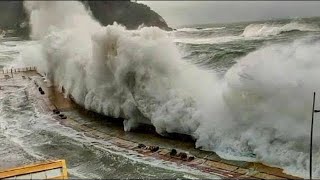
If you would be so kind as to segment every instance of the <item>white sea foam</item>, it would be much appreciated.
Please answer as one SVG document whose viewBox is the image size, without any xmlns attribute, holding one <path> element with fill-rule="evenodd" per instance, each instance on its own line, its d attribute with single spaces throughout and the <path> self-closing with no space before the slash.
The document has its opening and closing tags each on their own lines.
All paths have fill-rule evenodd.
<svg viewBox="0 0 320 180">
<path fill-rule="evenodd" d="M 255 40 L 260 39 L 267 38 L 271 36 L 275 36 L 280 34 L 284 32 L 297 31 L 320 31 L 320 29 L 317 27 L 313 25 L 294 22 L 290 22 L 292 23 L 284 24 L 251 24 L 246 27 L 245 28 L 242 34 L 238 35 L 220 36 L 207 37 L 203 38 L 181 37 L 174 37 L 174 42 L 182 43 L 195 44 L 217 44 L 224 43 L 241 40 Z M 204 29 L 198 30 L 200 29 L 188 28 L 183 28 L 178 30 L 179 31 L 192 32 L 199 31 L 204 31 Z M 212 30 L 214 29 L 212 28 L 207 28 Z"/>
<path fill-rule="evenodd" d="M 318 31 L 320 30 L 319 27 L 313 26 L 315 25 L 306 24 L 295 22 L 291 22 L 287 24 L 266 24 L 268 23 L 262 24 L 251 24 L 247 26 L 244 30 L 242 34 L 242 36 L 247 37 L 252 37 L 261 36 L 263 37 L 268 36 L 272 36 L 277 35 L 284 32 L 295 31 Z"/>
<path fill-rule="evenodd" d="M 186 166 L 183 166 L 149 157 L 144 156 L 131 150 L 120 148 L 113 145 L 107 141 L 85 136 L 83 133 L 62 125 L 49 114 L 39 112 L 32 102 L 34 101 L 36 97 L 31 97 L 27 98 L 25 90 L 30 88 L 34 88 L 32 81 L 25 81 L 21 80 L 18 87 L 10 87 L 16 83 L 9 81 L 4 83 L 0 95 L 0 135 L 1 153 L 1 159 L 0 164 L 2 168 L 8 168 L 27 163 L 31 163 L 35 161 L 44 161 L 50 158 L 56 158 L 63 153 L 63 157 L 68 159 L 69 165 L 68 171 L 70 176 L 75 178 L 102 178 L 106 175 L 102 173 L 98 174 L 93 172 L 98 170 L 113 171 L 112 168 L 123 167 L 121 166 L 129 167 L 127 159 L 132 163 L 143 163 L 155 167 L 182 173 L 189 177 L 202 177 L 218 179 L 218 176 L 201 172 Z M 90 155 L 90 162 L 85 162 L 86 160 L 77 156 L 77 154 L 85 153 Z M 109 161 L 103 162 L 109 158 L 113 161 L 117 161 L 118 166 L 114 167 L 113 163 Z M 149 168 L 144 166 L 144 170 L 140 174 L 146 173 Z M 155 176 L 153 170 L 149 174 Z M 54 147 L 59 146 L 58 149 L 54 148 L 49 147 Z M 77 152 L 71 151 L 76 149 Z M 106 164 L 108 168 L 104 168 Z M 141 170 L 139 167 L 134 167 Z M 119 159 L 123 157 L 126 159 Z M 100 152 L 102 149 L 103 153 Z"/>
<path fill-rule="evenodd" d="M 195 44 L 216 44 L 225 43 L 233 41 L 243 40 L 245 39 L 244 37 L 238 36 L 222 36 L 220 37 L 216 37 L 198 38 L 176 38 L 175 37 L 174 42 L 180 43 Z M 246 38 L 248 40 L 251 39 L 251 40 L 255 38 Z"/>
<path fill-rule="evenodd" d="M 207 31 L 211 31 L 225 29 L 225 27 L 212 27 L 208 28 L 183 28 L 177 29 L 177 31 L 186 32 L 194 32 Z"/>
<path fill-rule="evenodd" d="M 40 40 L 40 46 L 24 54 L 37 54 L 31 63 L 40 67 L 57 86 L 64 87 L 67 95 L 72 95 L 79 104 L 87 108 L 106 115 L 125 118 L 125 130 L 129 130 L 134 127 L 140 122 L 154 124 L 158 133 L 176 132 L 192 135 L 196 140 L 196 146 L 215 151 L 225 157 L 240 157 L 255 158 L 259 161 L 276 166 L 283 167 L 288 172 L 305 177 L 308 170 L 308 136 L 312 91 L 320 88 L 320 83 L 316 82 L 320 71 L 319 55 L 320 49 L 320 40 L 302 40 L 286 45 L 273 45 L 254 52 L 239 60 L 239 63 L 229 70 L 225 78 L 220 81 L 214 74 L 200 69 L 183 61 L 175 45 L 165 32 L 157 28 L 142 28 L 135 31 L 129 31 L 116 24 L 104 27 L 95 22 L 86 12 L 81 3 L 65 1 L 51 2 L 26 1 L 26 6 L 31 14 L 32 36 Z M 316 155 L 314 163 L 314 175 L 320 178 L 320 156 Z M 315 140 L 315 153 L 319 150 L 320 141 Z M 316 124 L 316 128 L 320 128 L 320 124 Z"/>
</svg>

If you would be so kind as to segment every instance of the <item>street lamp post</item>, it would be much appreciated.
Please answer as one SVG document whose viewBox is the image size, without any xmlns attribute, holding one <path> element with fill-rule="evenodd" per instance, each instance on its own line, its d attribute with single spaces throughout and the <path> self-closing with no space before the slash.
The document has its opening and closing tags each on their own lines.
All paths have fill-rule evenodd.
<svg viewBox="0 0 320 180">
<path fill-rule="evenodd" d="M 310 169 L 309 167 L 310 175 L 310 180 L 312 180 L 312 155 L 313 139 L 313 129 L 314 117 L 314 113 L 320 112 L 320 110 L 315 110 L 315 98 L 316 94 L 314 91 L 313 95 L 313 99 L 312 114 L 311 126 L 310 137 Z"/>
</svg>

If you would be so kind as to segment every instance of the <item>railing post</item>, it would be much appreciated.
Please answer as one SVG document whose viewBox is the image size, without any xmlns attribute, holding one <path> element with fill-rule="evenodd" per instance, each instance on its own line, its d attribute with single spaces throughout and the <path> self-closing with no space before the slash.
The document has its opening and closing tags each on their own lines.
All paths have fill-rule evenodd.
<svg viewBox="0 0 320 180">
<path fill-rule="evenodd" d="M 312 180 L 312 150 L 313 146 L 312 148 L 313 144 L 313 124 L 314 120 L 315 104 L 315 97 L 316 93 L 314 91 L 313 95 L 313 99 L 312 114 L 311 126 L 310 137 L 310 161 L 309 170 L 310 180 Z"/>
</svg>

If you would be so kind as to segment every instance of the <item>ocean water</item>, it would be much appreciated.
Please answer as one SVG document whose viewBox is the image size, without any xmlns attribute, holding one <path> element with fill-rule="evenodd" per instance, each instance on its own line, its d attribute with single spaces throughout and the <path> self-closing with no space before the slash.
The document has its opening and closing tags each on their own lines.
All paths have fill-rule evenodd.
<svg viewBox="0 0 320 180">
<path fill-rule="evenodd" d="M 77 103 L 88 109 L 110 116 L 125 118 L 124 131 L 130 131 L 141 124 L 152 124 L 160 135 L 173 132 L 188 134 L 196 139 L 196 147 L 216 152 L 222 157 L 228 159 L 255 161 L 282 168 L 288 173 L 302 177 L 308 177 L 309 159 L 309 133 L 313 91 L 319 91 L 320 85 L 318 78 L 320 74 L 320 18 L 307 18 L 223 24 L 198 25 L 177 29 L 171 32 L 166 32 L 154 27 L 130 31 L 117 24 L 104 27 L 91 18 L 84 7 L 78 2 L 27 2 L 26 7 L 31 15 L 32 41 L 2 38 L 0 46 L 0 67 L 14 67 L 35 65 L 51 79 L 59 87 L 64 87 L 67 95 L 73 96 Z M 54 156 L 51 150 L 59 146 L 75 152 L 70 154 L 62 149 L 58 151 L 71 159 L 78 159 L 70 166 L 73 177 L 102 178 L 108 177 L 137 178 L 182 178 L 187 176 L 200 177 L 197 173 L 183 172 L 178 167 L 165 168 L 159 163 L 151 163 L 129 158 L 124 153 L 104 148 L 103 142 L 97 146 L 90 146 L 90 140 L 77 132 L 50 121 L 50 115 L 39 114 L 31 103 L 23 101 L 23 87 L 1 91 L 1 121 L 0 142 L 4 147 L 0 156 L 5 159 L 5 164 L 16 164 Z M 314 175 L 320 177 L 319 134 L 315 130 L 314 159 Z M 85 157 L 89 154 L 94 160 L 89 162 Z M 320 128 L 320 124 L 316 122 L 315 129 Z M 36 138 L 37 144 L 29 145 Z"/>
<path fill-rule="evenodd" d="M 0 96 L 0 107 L 1 111 L 0 122 L 0 159 L 1 157 L 0 165 L 1 169 L 13 167 L 31 163 L 57 159 L 66 159 L 70 179 L 102 179 L 109 178 L 130 179 L 135 178 L 140 179 L 147 178 L 154 179 L 158 178 L 179 179 L 215 178 L 216 176 L 203 173 L 179 166 L 150 158 L 143 158 L 130 151 L 113 146 L 107 142 L 85 136 L 83 133 L 64 126 L 54 119 L 51 113 L 46 114 L 39 111 L 35 105 L 36 99 L 28 97 L 25 92 L 25 88 L 31 84 L 21 81 L 18 86 L 10 86 L 10 83 L 3 84 Z"/>
</svg>

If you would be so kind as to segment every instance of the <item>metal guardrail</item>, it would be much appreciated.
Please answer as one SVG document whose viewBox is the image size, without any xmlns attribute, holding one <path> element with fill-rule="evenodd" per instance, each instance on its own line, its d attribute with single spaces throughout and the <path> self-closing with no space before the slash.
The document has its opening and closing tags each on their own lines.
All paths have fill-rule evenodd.
<svg viewBox="0 0 320 180">
<path fill-rule="evenodd" d="M 3 74 L 15 73 L 20 72 L 32 71 L 36 71 L 37 69 L 37 67 L 35 66 L 28 66 L 30 67 L 16 68 L 4 69 L 0 70 L 0 73 Z"/>
</svg>

